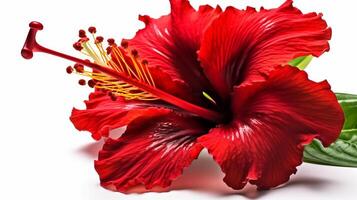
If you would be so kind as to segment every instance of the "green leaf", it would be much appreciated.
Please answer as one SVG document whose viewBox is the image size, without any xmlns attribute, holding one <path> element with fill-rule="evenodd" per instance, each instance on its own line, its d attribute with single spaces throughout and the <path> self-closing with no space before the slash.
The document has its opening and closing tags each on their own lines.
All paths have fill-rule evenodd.
<svg viewBox="0 0 357 200">
<path fill-rule="evenodd" d="M 353 167 L 357 167 L 357 95 L 337 93 L 336 95 L 339 103 L 344 111 L 345 117 L 345 121 L 343 129 L 338 139 L 328 147 L 326 149 L 321 143 L 321 142 L 315 139 L 311 144 L 305 146 L 304 155 L 304 161 L 310 163 L 340 166 Z"/>
<path fill-rule="evenodd" d="M 300 70 L 304 70 L 308 65 L 311 61 L 313 57 L 312 55 L 307 55 L 309 56 L 303 56 L 296 58 L 288 63 L 290 64 L 288 65 L 294 66 L 300 69 Z"/>
<path fill-rule="evenodd" d="M 344 111 L 345 117 L 345 121 L 343 130 L 347 130 L 356 129 L 357 127 L 357 95 L 345 94 L 341 93 L 337 93 L 336 95 L 339 102 L 341 106 Z"/>
</svg>

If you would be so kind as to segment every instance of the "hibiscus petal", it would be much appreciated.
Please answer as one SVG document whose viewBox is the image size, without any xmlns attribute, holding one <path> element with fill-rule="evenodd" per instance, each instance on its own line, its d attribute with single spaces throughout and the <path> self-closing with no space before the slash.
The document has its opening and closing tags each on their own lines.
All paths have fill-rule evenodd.
<svg viewBox="0 0 357 200">
<path fill-rule="evenodd" d="M 102 137 L 109 137 L 109 131 L 120 127 L 125 126 L 135 119 L 141 116 L 150 116 L 154 114 L 159 110 L 164 110 L 168 111 L 175 108 L 171 108 L 166 105 L 162 104 L 158 104 L 153 102 L 137 101 L 127 101 L 119 97 L 116 101 L 111 100 L 109 96 L 102 92 L 97 91 L 90 94 L 89 101 L 85 101 L 87 109 L 83 110 L 73 109 L 70 119 L 74 125 L 78 130 L 91 132 L 94 139 L 98 140 Z"/>
<path fill-rule="evenodd" d="M 231 188 L 238 189 L 243 188 L 248 181 L 257 185 L 259 189 L 265 189 L 277 186 L 287 181 L 292 173 L 296 173 L 296 166 L 300 165 L 302 161 L 303 146 L 309 143 L 315 138 L 320 139 L 326 147 L 338 138 L 344 121 L 344 116 L 335 96 L 327 82 L 316 83 L 307 79 L 307 73 L 292 67 L 277 67 L 265 80 L 244 84 L 234 88 L 232 104 L 232 111 L 234 116 L 231 123 L 213 129 L 207 134 L 198 139 L 199 143 L 206 147 L 219 164 L 226 175 L 224 180 Z"/>
<path fill-rule="evenodd" d="M 328 41 L 331 37 L 331 30 L 322 18 L 322 14 L 310 13 L 306 14 L 302 14 L 298 9 L 293 7 L 291 0 L 287 0 L 283 5 L 276 9 L 267 10 L 262 8 L 259 12 L 252 8 L 248 8 L 245 10 L 240 10 L 230 7 L 214 21 L 204 34 L 199 56 L 200 61 L 206 75 L 216 89 L 224 99 L 228 97 L 234 85 L 237 85 L 245 81 L 250 81 L 261 78 L 261 74 L 268 72 L 278 65 L 284 65 L 295 58 L 308 55 L 319 56 L 324 52 L 329 50 L 329 46 Z"/>
<path fill-rule="evenodd" d="M 200 102 L 204 99 L 202 95 L 202 91 L 210 92 L 210 83 L 204 75 L 203 71 L 197 59 L 197 53 L 204 30 L 208 27 L 211 22 L 222 10 L 218 7 L 214 9 L 208 6 L 203 6 L 197 11 L 191 6 L 187 0 L 170 0 L 172 13 L 157 19 L 150 18 L 149 16 L 140 16 L 139 19 L 145 23 L 145 28 L 137 32 L 134 38 L 128 41 L 129 47 L 137 50 L 142 58 L 148 61 L 151 72 L 158 83 L 157 87 L 177 96 L 195 103 Z M 165 77 L 165 82 L 160 79 Z"/>
<path fill-rule="evenodd" d="M 196 51 L 199 49 L 202 38 L 204 32 L 214 19 L 216 19 L 222 11 L 220 7 L 213 8 L 208 5 L 201 5 L 197 11 L 190 5 L 189 1 L 185 0 L 171 0 L 171 11 L 172 9 L 171 18 L 172 22 L 171 26 L 173 35 L 175 35 L 174 40 L 179 49 L 184 49 L 190 51 L 185 53 L 189 54 L 192 58 L 190 59 L 197 61 L 197 56 Z"/>
<path fill-rule="evenodd" d="M 147 118 L 145 117 L 138 118 L 128 125 L 126 132 L 118 139 L 108 139 L 99 154 L 98 160 L 95 163 L 95 167 L 100 177 L 101 186 L 123 192 L 131 187 L 143 184 L 148 190 L 155 186 L 166 187 L 170 185 L 171 181 L 181 174 L 184 168 L 188 166 L 193 160 L 197 158 L 203 147 L 196 142 L 196 138 L 207 132 L 207 128 L 196 118 L 186 116 L 178 115 L 173 112 L 167 113 L 158 113 L 156 117 Z"/>
</svg>

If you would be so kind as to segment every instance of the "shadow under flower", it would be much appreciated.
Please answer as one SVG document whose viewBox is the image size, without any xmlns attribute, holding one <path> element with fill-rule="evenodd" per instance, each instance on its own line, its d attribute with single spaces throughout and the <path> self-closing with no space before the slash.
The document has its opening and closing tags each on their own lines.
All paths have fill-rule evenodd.
<svg viewBox="0 0 357 200">
<path fill-rule="evenodd" d="M 214 161 L 210 155 L 204 150 L 198 159 L 194 161 L 190 167 L 184 171 L 184 174 L 176 180 L 173 183 L 169 188 L 171 190 L 193 190 L 193 191 L 209 193 L 222 197 L 236 195 L 243 196 L 249 199 L 255 199 L 260 197 L 265 194 L 265 191 L 257 191 L 255 186 L 249 184 L 243 189 L 238 191 L 232 189 L 226 185 L 223 181 L 224 175 L 219 166 Z"/>
<path fill-rule="evenodd" d="M 294 179 L 293 179 L 286 184 L 282 186 L 277 188 L 278 189 L 285 189 L 283 188 L 289 189 L 287 188 L 302 187 L 309 188 L 309 189 L 317 191 L 322 190 L 334 184 L 338 184 L 330 180 L 326 179 L 319 178 L 310 176 L 301 176 Z"/>
<path fill-rule="evenodd" d="M 102 149 L 105 140 L 103 139 L 102 139 L 98 141 L 94 141 L 79 148 L 77 152 L 86 156 L 87 158 L 92 159 L 97 159 L 99 151 Z M 110 132 L 110 136 L 113 138 L 119 138 L 123 133 L 125 131 L 125 127 L 121 127 L 116 129 L 115 129 Z"/>
<path fill-rule="evenodd" d="M 132 188 L 125 193 L 130 194 L 134 193 L 141 194 L 149 192 L 164 192 L 186 190 L 200 192 L 209 193 L 216 196 L 222 197 L 227 196 L 238 195 L 243 196 L 249 199 L 255 199 L 260 197 L 266 193 L 266 191 L 257 191 L 255 186 L 248 185 L 242 190 L 237 191 L 230 188 L 222 181 L 224 175 L 221 171 L 219 167 L 208 154 L 206 151 L 203 151 L 197 160 L 193 161 L 190 167 L 184 170 L 184 173 L 180 177 L 173 181 L 171 187 L 165 188 L 155 187 L 147 191 L 144 186 L 137 186 Z"/>
<path fill-rule="evenodd" d="M 102 140 L 98 141 L 92 142 L 83 146 L 77 150 L 77 153 L 81 154 L 87 157 L 87 158 L 92 160 L 97 159 L 98 155 L 98 152 L 102 149 L 104 142 L 104 140 Z"/>
<path fill-rule="evenodd" d="M 297 176 L 292 176 L 290 181 L 288 183 L 268 191 L 258 191 L 255 186 L 248 184 L 243 190 L 234 190 L 228 187 L 223 181 L 224 174 L 205 149 L 197 160 L 193 161 L 190 167 L 186 168 L 183 174 L 171 183 L 173 184 L 170 187 L 166 188 L 155 187 L 147 191 L 144 186 L 137 186 L 130 189 L 125 193 L 130 194 L 140 194 L 150 192 L 164 192 L 185 190 L 208 193 L 219 197 L 232 196 L 236 195 L 244 197 L 248 199 L 258 199 L 270 193 L 280 192 L 302 187 L 317 191 L 328 187 L 333 183 L 327 179 L 317 178 L 309 173 Z M 102 147 L 104 143 L 103 140 L 91 143 L 80 148 L 78 152 L 86 156 L 91 159 L 96 159 L 99 151 Z"/>
</svg>

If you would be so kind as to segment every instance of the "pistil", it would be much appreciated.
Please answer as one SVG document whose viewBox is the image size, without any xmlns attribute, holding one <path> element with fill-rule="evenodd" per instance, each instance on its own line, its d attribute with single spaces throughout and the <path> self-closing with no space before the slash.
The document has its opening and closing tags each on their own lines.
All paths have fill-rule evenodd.
<svg viewBox="0 0 357 200">
<path fill-rule="evenodd" d="M 78 58 L 44 47 L 37 43 L 36 38 L 37 31 L 42 30 L 44 26 L 38 22 L 30 22 L 30 29 L 24 45 L 21 52 L 22 56 L 26 59 L 31 59 L 33 56 L 33 52 L 40 52 L 49 54 L 66 59 L 93 69 L 93 71 L 97 71 L 109 76 L 113 78 L 134 86 L 170 104 L 174 105 L 208 120 L 215 121 L 221 121 L 222 115 L 217 112 L 204 108 L 186 101 L 182 99 L 176 97 L 157 88 L 150 84 L 145 83 L 137 79 L 133 79 L 126 74 L 113 69 L 103 65 L 105 63 L 94 63 L 87 60 L 82 59 Z M 73 45 L 78 50 L 82 50 L 83 46 L 79 41 Z M 89 32 L 95 33 L 96 31 L 94 27 Z M 87 37 L 82 33 L 80 33 L 80 36 Z M 103 39 L 100 38 L 94 38 L 99 41 Z M 143 78 L 150 79 L 150 77 L 141 77 Z M 114 43 L 114 41 L 107 41 L 110 43 Z M 112 95 L 114 100 L 116 97 Z M 144 60 L 143 63 L 147 63 Z"/>
</svg>

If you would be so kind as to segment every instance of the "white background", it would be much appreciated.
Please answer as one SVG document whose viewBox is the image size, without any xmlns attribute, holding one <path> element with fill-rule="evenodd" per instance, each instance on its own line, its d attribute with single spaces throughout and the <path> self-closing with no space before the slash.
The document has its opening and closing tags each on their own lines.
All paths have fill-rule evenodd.
<svg viewBox="0 0 357 200">
<path fill-rule="evenodd" d="M 356 199 L 355 194 L 357 186 L 357 169 L 303 164 L 287 185 L 267 192 L 256 192 L 252 186 L 240 191 L 232 191 L 221 182 L 223 176 L 215 163 L 204 153 L 173 185 L 170 192 L 137 194 L 126 195 L 109 191 L 100 187 L 98 178 L 92 164 L 100 145 L 93 143 L 88 133 L 78 133 L 68 119 L 72 106 L 83 108 L 83 102 L 90 90 L 77 84 L 78 77 L 68 76 L 65 72 L 65 67 L 72 63 L 46 55 L 36 54 L 31 61 L 21 59 L 20 50 L 28 30 L 28 23 L 33 20 L 41 21 L 46 29 L 38 34 L 40 43 L 68 53 L 78 55 L 72 48 L 72 44 L 77 38 L 77 30 L 94 24 L 104 36 L 132 38 L 137 29 L 144 25 L 137 21 L 137 14 L 147 14 L 156 17 L 169 12 L 169 4 L 166 0 L 96 1 L 50 1 L 42 0 L 22 1 L 16 0 L 4 1 L 0 5 L 0 18 L 1 22 L 0 35 L 1 45 L 0 50 L 1 66 L 0 129 L 1 133 L 0 152 L 0 199 L 47 199 L 56 200 L 73 199 L 77 200 L 86 199 L 166 199 L 329 199 Z M 305 12 L 314 11 L 323 12 L 326 20 L 333 29 L 333 38 L 331 42 L 331 51 L 320 58 L 313 61 L 308 70 L 311 79 L 317 81 L 327 79 L 331 84 L 334 91 L 342 92 L 357 93 L 356 65 L 357 30 L 356 26 L 357 14 L 355 1 L 312 0 L 296 0 L 295 4 Z M 254 6 L 277 7 L 282 1 L 275 0 L 247 1 L 232 0 L 221 2 L 221 6 L 232 5 L 242 8 L 248 5 Z M 216 5 L 219 0 L 192 0 L 192 4 L 196 7 L 200 4 Z"/>
</svg>

